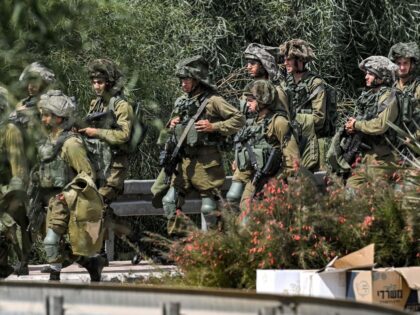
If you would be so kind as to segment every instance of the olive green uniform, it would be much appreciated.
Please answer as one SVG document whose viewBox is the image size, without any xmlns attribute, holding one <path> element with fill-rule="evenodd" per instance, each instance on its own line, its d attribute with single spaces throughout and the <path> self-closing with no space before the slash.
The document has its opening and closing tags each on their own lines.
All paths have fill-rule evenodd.
<svg viewBox="0 0 420 315">
<path fill-rule="evenodd" d="M 395 87 L 403 94 L 406 93 L 408 94 L 410 98 L 414 98 L 413 102 L 414 101 L 416 102 L 416 106 L 413 110 L 413 115 L 412 119 L 418 124 L 420 123 L 420 78 L 413 78 L 407 82 L 403 85 L 401 81 L 400 80 L 395 83 Z M 420 141 L 420 130 L 418 129 L 414 132 L 416 139 Z M 409 130 L 413 132 L 415 130 Z"/>
<path fill-rule="evenodd" d="M 294 82 L 293 75 L 288 74 L 285 81 L 282 82 L 282 86 L 288 97 L 288 101 L 291 111 L 296 114 L 295 120 L 302 126 L 302 135 L 306 140 L 306 145 L 302 154 L 301 159 L 302 165 L 312 171 L 316 171 L 325 167 L 327 139 L 321 136 L 322 131 L 325 123 L 326 115 L 326 101 L 325 82 L 321 78 L 310 72 L 305 72 L 302 78 L 299 82 Z M 309 98 L 315 92 L 317 93 L 310 99 Z"/>
<path fill-rule="evenodd" d="M 110 102 L 114 103 L 114 111 L 116 118 L 116 122 L 117 128 L 109 126 L 109 128 L 98 129 L 98 133 L 96 137 L 106 142 L 111 146 L 113 154 L 109 175 L 106 180 L 106 183 L 99 188 L 100 194 L 104 197 L 106 202 L 109 203 L 115 200 L 119 194 L 121 194 L 124 188 L 124 181 L 127 176 L 128 168 L 128 157 L 127 153 L 133 122 L 133 110 L 131 105 L 121 97 L 116 97 L 116 101 L 109 97 L 105 98 L 99 97 L 91 102 L 90 106 L 89 113 L 98 112 L 105 112 L 110 110 Z"/>
<path fill-rule="evenodd" d="M 32 243 L 30 234 L 26 231 L 28 224 L 28 220 L 26 215 L 25 200 L 22 196 L 26 196 L 25 192 L 27 186 L 29 173 L 24 148 L 23 136 L 19 128 L 11 122 L 1 128 L 0 151 L 3 160 L 0 168 L 1 180 L 1 186 L 0 211 L 5 221 L 0 223 L 5 228 L 2 232 L 8 235 L 7 227 L 15 229 L 15 238 L 7 239 L 15 244 L 18 242 L 22 244 L 19 244 L 21 249 L 17 254 L 21 264 L 27 265 Z M 0 249 L 0 268 L 6 268 L 7 264 L 7 249 Z M 4 238 L 1 245 L 7 245 Z M 3 195 L 8 193 L 6 200 Z M 13 183 L 19 183 L 15 188 Z M 13 221 L 19 226 L 18 230 Z"/>
<path fill-rule="evenodd" d="M 387 142 L 385 138 L 390 136 L 391 132 L 389 127 L 386 121 L 395 122 L 397 119 L 399 110 L 398 107 L 398 102 L 396 98 L 392 93 L 390 88 L 382 86 L 378 91 L 370 90 L 364 92 L 358 100 L 356 106 L 364 105 L 362 111 L 371 111 L 373 114 L 373 118 L 366 120 L 355 120 L 354 129 L 358 132 L 362 132 L 365 136 L 364 141 L 371 149 L 363 152 L 362 163 L 355 169 L 353 173 L 347 181 L 347 186 L 353 188 L 361 187 L 367 180 L 367 178 L 374 178 L 390 176 L 392 172 L 389 168 L 392 162 L 395 162 L 397 157 L 392 147 Z M 366 173 L 361 172 L 361 166 L 366 166 Z"/>
<path fill-rule="evenodd" d="M 265 131 L 265 137 L 270 144 L 274 147 L 278 147 L 282 152 L 282 167 L 276 177 L 287 177 L 293 173 L 294 163 L 299 160 L 299 149 L 296 141 L 291 132 L 288 120 L 284 116 L 274 115 Z M 244 191 L 241 198 L 240 208 L 243 210 L 246 209 L 247 204 L 254 194 L 255 188 L 251 181 L 252 181 L 255 171 L 252 167 L 248 166 L 248 169 L 240 172 L 239 167 L 235 172 L 236 176 L 242 179 L 246 184 Z M 255 119 L 254 124 L 258 125 L 263 123 L 265 117 Z"/>
<path fill-rule="evenodd" d="M 202 114 L 197 120 L 208 119 L 212 125 L 214 132 L 208 133 L 198 133 L 193 126 L 190 130 L 189 135 L 182 145 L 184 154 L 181 161 L 177 167 L 178 174 L 172 179 L 172 185 L 178 192 L 178 201 L 176 207 L 181 207 L 183 202 L 182 197 L 186 195 L 191 189 L 196 189 L 202 197 L 208 197 L 215 196 L 217 191 L 223 184 L 225 180 L 225 174 L 222 162 L 222 157 L 219 146 L 224 137 L 235 133 L 244 125 L 245 120 L 240 111 L 228 103 L 221 97 L 217 95 L 208 95 L 209 100 Z M 171 118 L 180 117 L 182 121 L 186 122 L 194 115 L 201 103 L 199 100 L 202 94 L 193 97 L 183 96 L 177 100 L 172 116 Z M 169 210 L 167 207 L 166 214 L 169 218 L 173 216 L 173 209 Z M 181 123 L 174 127 L 176 133 L 179 125 L 179 129 L 178 136 L 182 133 Z M 184 109 L 191 110 L 190 115 L 186 115 Z M 184 107 L 177 106 L 184 103 Z"/>
</svg>

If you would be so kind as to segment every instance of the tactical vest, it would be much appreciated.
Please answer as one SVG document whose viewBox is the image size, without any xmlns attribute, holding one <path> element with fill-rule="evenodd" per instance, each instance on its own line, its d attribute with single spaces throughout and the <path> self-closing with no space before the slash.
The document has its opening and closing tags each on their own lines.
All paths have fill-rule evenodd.
<svg viewBox="0 0 420 315">
<path fill-rule="evenodd" d="M 189 120 L 195 115 L 202 102 L 204 102 L 206 98 L 211 97 L 210 95 L 203 95 L 202 97 L 196 98 L 181 97 L 176 100 L 173 113 L 181 119 L 179 124 L 176 125 L 174 131 L 178 142 L 185 129 L 187 125 Z M 189 130 L 186 138 L 183 143 L 183 147 L 217 146 L 223 141 L 223 137 L 218 133 L 197 132 L 197 131 L 193 125 Z M 213 120 L 206 113 L 205 109 L 200 116 L 196 121 L 204 119 Z"/>
<path fill-rule="evenodd" d="M 420 101 L 416 99 L 415 94 L 416 89 L 420 84 L 420 77 L 417 77 L 406 87 L 402 90 L 398 89 L 396 82 L 394 86 L 397 90 L 397 97 L 398 97 L 400 113 L 398 119 L 397 123 L 404 131 L 406 127 L 411 133 L 415 133 L 417 129 L 417 126 L 420 126 Z"/>
<path fill-rule="evenodd" d="M 317 78 L 322 79 L 319 75 L 309 72 L 296 84 L 292 75 L 288 75 L 284 85 L 282 85 L 288 97 L 290 106 L 291 116 L 293 120 L 297 113 L 312 114 L 311 100 L 316 97 L 317 94 L 323 90 L 325 91 L 326 105 L 325 120 L 323 128 L 319 130 L 317 136 L 320 137 L 332 137 L 335 133 L 338 116 L 337 111 L 337 100 L 335 88 L 325 82 L 321 87 L 317 87 L 311 94 L 309 88 Z"/>
<path fill-rule="evenodd" d="M 244 171 L 252 167 L 248 151 L 245 144 L 248 143 L 252 149 L 255 155 L 258 166 L 260 169 L 264 166 L 268 159 L 270 152 L 273 147 L 273 140 L 267 139 L 266 134 L 268 127 L 275 117 L 277 117 L 277 113 L 265 116 L 262 121 L 257 122 L 256 118 L 247 120 L 246 124 L 236 135 L 234 140 L 235 144 L 235 161 L 240 171 Z"/>
<path fill-rule="evenodd" d="M 67 163 L 61 158 L 60 153 L 64 142 L 71 137 L 76 135 L 73 133 L 64 131 L 54 143 L 49 138 L 43 145 L 39 146 L 38 150 L 40 161 L 39 175 L 40 187 L 45 188 L 63 188 L 70 182 L 75 175 L 73 171 Z"/>
</svg>

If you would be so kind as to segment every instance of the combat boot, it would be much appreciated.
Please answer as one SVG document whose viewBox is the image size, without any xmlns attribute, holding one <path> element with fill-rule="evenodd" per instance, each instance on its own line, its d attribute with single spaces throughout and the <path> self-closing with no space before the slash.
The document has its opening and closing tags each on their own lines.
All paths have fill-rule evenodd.
<svg viewBox="0 0 420 315">
<path fill-rule="evenodd" d="M 98 255 L 94 257 L 81 257 L 78 262 L 82 267 L 86 268 L 90 276 L 91 280 L 91 282 L 99 282 L 101 281 L 101 277 L 102 271 L 105 265 L 105 259 L 100 255 Z"/>
</svg>

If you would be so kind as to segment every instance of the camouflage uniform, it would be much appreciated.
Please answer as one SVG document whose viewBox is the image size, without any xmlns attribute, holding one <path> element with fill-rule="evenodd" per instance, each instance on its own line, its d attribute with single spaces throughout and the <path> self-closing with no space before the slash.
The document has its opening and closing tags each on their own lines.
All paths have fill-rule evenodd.
<svg viewBox="0 0 420 315">
<path fill-rule="evenodd" d="M 253 119 L 252 123 L 248 124 L 239 132 L 235 138 L 236 145 L 235 154 L 238 171 L 246 181 L 246 186 L 241 198 L 241 209 L 245 210 L 250 200 L 254 194 L 255 190 L 252 180 L 256 172 L 251 163 L 248 151 L 244 143 L 249 143 L 255 155 L 259 169 L 262 170 L 266 165 L 268 157 L 272 148 L 277 148 L 281 153 L 281 165 L 278 165 L 279 169 L 276 176 L 283 177 L 287 177 L 293 172 L 294 162 L 299 160 L 299 149 L 297 143 L 292 134 L 286 112 L 278 109 L 276 100 L 278 97 L 276 89 L 269 81 L 263 80 L 258 80 L 249 85 L 249 90 L 246 95 L 254 97 L 257 102 L 257 109 L 258 115 Z M 268 111 L 261 112 L 264 109 L 268 109 Z"/>
<path fill-rule="evenodd" d="M 182 145 L 182 160 L 177 166 L 178 174 L 173 177 L 171 187 L 163 199 L 163 207 L 169 220 L 173 217 L 177 208 L 181 208 L 184 196 L 193 188 L 200 193 L 202 200 L 201 211 L 204 215 L 209 226 L 215 225 L 215 212 L 217 208 L 216 200 L 218 191 L 225 181 L 225 175 L 222 163 L 222 157 L 219 147 L 224 137 L 237 132 L 243 125 L 245 120 L 242 114 L 234 107 L 225 101 L 222 97 L 217 95 L 215 88 L 210 83 L 208 77 L 208 64 L 200 55 L 182 60 L 177 65 L 176 75 L 180 78 L 193 78 L 199 82 L 196 92 L 189 95 L 185 95 L 177 99 L 171 117 L 180 117 L 180 122 L 174 128 L 175 138 L 179 139 L 188 121 L 196 112 L 198 108 L 203 102 L 207 101 L 204 111 L 196 121 L 207 119 L 211 123 L 214 132 L 197 132 L 194 126 L 189 130 L 188 135 Z"/>
<path fill-rule="evenodd" d="M 416 77 L 416 72 L 420 58 L 420 51 L 417 43 L 413 42 L 408 43 L 398 43 L 391 47 L 388 57 L 392 62 L 396 63 L 399 58 L 408 58 L 411 62 L 411 67 L 408 78 L 404 82 L 401 78 L 394 83 L 394 87 L 398 89 L 399 93 L 400 107 L 401 107 L 405 117 L 402 118 L 403 127 L 407 127 L 410 131 L 415 134 L 417 140 L 420 140 L 420 130 L 414 125 L 413 120 L 420 127 L 420 77 Z M 404 109 L 405 107 L 409 112 L 408 114 Z"/>
<path fill-rule="evenodd" d="M 58 90 L 51 90 L 46 94 L 42 95 L 39 104 L 43 116 L 49 114 L 53 117 L 61 117 L 64 121 L 52 128 L 45 143 L 39 147 L 40 165 L 38 172 L 39 184 L 45 195 L 49 197 L 47 212 L 47 230 L 44 244 L 47 260 L 51 265 L 51 280 L 58 280 L 62 266 L 65 260 L 75 260 L 87 269 L 93 281 L 99 281 L 104 262 L 101 256 L 95 256 L 102 244 L 102 228 L 103 202 L 94 183 L 95 175 L 90 162 L 82 139 L 76 134 L 70 131 L 73 123 L 75 105 L 71 99 Z M 63 247 L 64 237 L 67 233 L 71 247 L 71 251 Z"/>
<path fill-rule="evenodd" d="M 25 205 L 26 193 L 25 193 L 28 181 L 28 171 L 27 162 L 24 150 L 23 136 L 19 128 L 5 119 L 8 110 L 7 91 L 0 87 L 0 113 L 2 122 L 0 128 L 0 151 L 2 159 L 0 170 L 1 180 L 0 189 L 0 278 L 6 277 L 14 270 L 8 264 L 8 255 L 9 247 L 14 247 L 17 256 L 19 260 L 19 264 L 16 270 L 20 273 L 28 273 L 27 266 L 32 243 L 30 235 L 26 230 L 28 222 Z"/>
<path fill-rule="evenodd" d="M 383 80 L 383 83 L 375 86 L 363 92 L 356 102 L 356 111 L 359 115 L 355 122 L 353 127 L 356 132 L 361 132 L 364 136 L 363 140 L 369 148 L 362 153 L 362 158 L 361 162 L 347 181 L 347 185 L 350 189 L 361 187 L 370 178 L 385 178 L 390 176 L 393 171 L 389 168 L 396 159 L 396 155 L 393 149 L 386 140 L 386 137 L 392 139 L 393 132 L 387 124 L 387 121 L 396 122 L 399 113 L 398 102 L 396 95 L 389 86 L 393 75 L 398 67 L 385 57 L 379 56 L 372 56 L 360 62 L 359 67 L 362 71 L 372 73 L 377 78 Z"/>
<path fill-rule="evenodd" d="M 290 109 L 297 122 L 301 125 L 302 131 L 302 135 L 306 140 L 306 144 L 301 157 L 302 165 L 313 172 L 325 168 L 325 162 L 326 148 L 328 140 L 322 134 L 326 120 L 326 102 L 325 81 L 317 75 L 304 69 L 303 75 L 299 82 L 295 82 L 293 74 L 288 74 L 285 81 L 282 82 L 283 89 L 286 91 Z M 280 54 L 286 58 L 293 58 L 297 60 L 301 60 L 305 63 L 309 62 L 315 58 L 313 51 L 308 43 L 299 39 L 293 39 L 286 42 L 280 46 Z"/>
<path fill-rule="evenodd" d="M 250 43 L 244 52 L 244 58 L 247 60 L 254 60 L 259 61 L 265 71 L 269 81 L 273 83 L 276 89 L 277 95 L 275 98 L 274 110 L 281 111 L 285 114 L 284 117 L 288 117 L 290 120 L 288 105 L 287 96 L 283 88 L 281 87 L 280 82 L 284 79 L 282 73 L 277 65 L 276 56 L 278 57 L 279 53 L 278 48 L 266 46 L 254 43 Z M 251 173 L 250 171 L 239 171 L 239 169 L 235 169 L 232 180 L 232 184 L 227 193 L 226 198 L 230 205 L 232 207 L 236 208 L 239 201 L 243 193 L 245 185 L 249 180 Z M 246 96 L 242 95 L 240 102 L 241 111 L 245 114 L 247 119 L 245 128 L 249 125 L 253 125 L 254 121 L 255 115 L 248 113 L 246 103 Z M 250 88 L 255 81 L 253 81 L 244 89 L 248 92 Z"/>
<path fill-rule="evenodd" d="M 124 186 L 124 180 L 126 179 L 128 170 L 128 147 L 133 125 L 133 108 L 125 99 L 123 95 L 123 78 L 121 73 L 113 62 L 105 59 L 98 59 L 91 62 L 88 67 L 91 79 L 98 78 L 104 78 L 110 85 L 103 95 L 99 96 L 91 102 L 88 114 L 95 113 L 102 113 L 108 111 L 114 111 L 116 119 L 115 123 L 103 126 L 97 130 L 97 138 L 110 145 L 112 150 L 112 161 L 108 177 L 103 185 L 100 185 L 99 192 L 103 196 L 106 203 L 109 204 L 113 201 L 123 192 Z"/>
</svg>

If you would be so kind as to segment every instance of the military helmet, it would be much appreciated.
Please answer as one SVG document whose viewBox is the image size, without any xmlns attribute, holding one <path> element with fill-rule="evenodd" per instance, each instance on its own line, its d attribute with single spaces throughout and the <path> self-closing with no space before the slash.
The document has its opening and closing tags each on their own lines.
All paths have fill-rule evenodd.
<svg viewBox="0 0 420 315">
<path fill-rule="evenodd" d="M 406 43 L 398 43 L 392 46 L 389 52 L 388 57 L 392 62 L 396 62 L 397 59 L 402 57 L 405 58 L 409 58 L 414 59 L 415 62 L 418 62 L 420 58 L 420 52 L 417 43 L 413 42 L 410 42 Z"/>
<path fill-rule="evenodd" d="M 244 53 L 244 58 L 247 59 L 258 60 L 262 65 L 265 70 L 268 74 L 270 79 L 274 79 L 278 77 L 279 73 L 279 69 L 278 69 L 276 57 L 278 57 L 278 48 L 274 47 L 266 46 L 260 44 L 254 43 L 250 43 L 247 47 Z"/>
<path fill-rule="evenodd" d="M 121 76 L 122 78 L 122 74 L 114 62 L 110 60 L 106 59 L 95 59 L 88 64 L 88 67 L 89 75 L 91 79 L 96 78 L 102 78 L 110 82 L 116 82 Z"/>
<path fill-rule="evenodd" d="M 365 72 L 370 72 L 377 76 L 381 80 L 389 81 L 395 77 L 395 73 L 398 69 L 398 66 L 389 59 L 383 56 L 370 56 L 362 61 L 359 65 L 360 69 Z"/>
<path fill-rule="evenodd" d="M 281 45 L 280 44 L 279 50 L 280 48 L 280 55 L 286 58 L 294 58 L 299 59 L 306 63 L 314 59 L 315 59 L 315 55 L 311 46 L 309 43 L 301 39 L 293 39 L 288 41 L 287 41 Z"/>
<path fill-rule="evenodd" d="M 266 80 L 256 80 L 249 85 L 243 95 L 249 96 L 253 96 L 257 101 L 259 105 L 259 109 L 266 108 L 266 107 L 273 108 L 275 105 L 275 99 L 277 91 L 274 86 L 270 81 Z"/>
<path fill-rule="evenodd" d="M 197 80 L 206 86 L 214 90 L 216 90 L 215 86 L 211 84 L 209 77 L 209 65 L 205 59 L 201 55 L 197 55 L 192 57 L 181 60 L 178 64 L 177 62 L 176 66 L 175 75 L 180 78 L 192 78 Z"/>
<path fill-rule="evenodd" d="M 51 70 L 40 63 L 38 62 L 34 62 L 27 66 L 26 66 L 19 78 L 19 81 L 24 82 L 25 82 L 32 79 L 39 79 L 39 78 L 47 85 L 52 84 L 55 80 L 55 75 Z"/>
<path fill-rule="evenodd" d="M 51 112 L 55 115 L 59 117 L 68 118 L 72 118 L 76 107 L 75 103 L 73 99 L 65 95 L 62 91 L 58 90 L 51 90 L 44 94 L 40 96 L 39 107 L 42 110 L 46 110 Z"/>
</svg>

